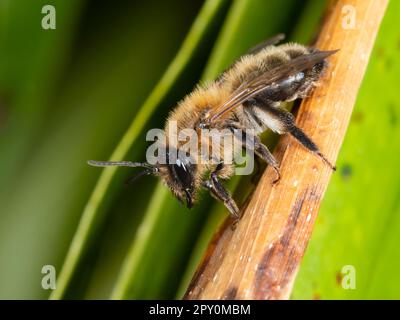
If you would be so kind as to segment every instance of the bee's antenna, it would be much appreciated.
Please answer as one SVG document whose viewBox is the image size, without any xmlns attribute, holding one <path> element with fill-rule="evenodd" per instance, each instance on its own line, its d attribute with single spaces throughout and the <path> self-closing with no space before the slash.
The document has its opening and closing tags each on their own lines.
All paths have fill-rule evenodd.
<svg viewBox="0 0 400 320">
<path fill-rule="evenodd" d="M 146 163 L 137 162 L 125 161 L 102 161 L 88 160 L 87 163 L 92 166 L 101 167 L 113 166 L 126 167 L 143 167 L 151 170 L 152 173 L 159 171 L 156 167 L 150 164 Z"/>
<path fill-rule="evenodd" d="M 131 184 L 135 181 L 141 177 L 145 175 L 149 175 L 154 173 L 156 171 L 152 171 L 150 170 L 146 169 L 129 178 L 125 181 L 125 185 L 127 185 Z"/>
</svg>

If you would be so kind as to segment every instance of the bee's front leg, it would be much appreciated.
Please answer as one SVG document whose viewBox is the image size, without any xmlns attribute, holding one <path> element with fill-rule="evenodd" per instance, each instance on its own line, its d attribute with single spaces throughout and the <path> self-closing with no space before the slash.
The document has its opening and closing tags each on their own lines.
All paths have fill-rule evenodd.
<svg viewBox="0 0 400 320">
<path fill-rule="evenodd" d="M 232 216 L 236 220 L 240 219 L 239 209 L 228 190 L 225 189 L 225 188 L 219 180 L 217 175 L 224 165 L 220 164 L 215 171 L 211 173 L 210 179 L 203 182 L 203 186 L 210 191 L 211 195 L 215 197 L 218 200 L 222 201 Z"/>
</svg>

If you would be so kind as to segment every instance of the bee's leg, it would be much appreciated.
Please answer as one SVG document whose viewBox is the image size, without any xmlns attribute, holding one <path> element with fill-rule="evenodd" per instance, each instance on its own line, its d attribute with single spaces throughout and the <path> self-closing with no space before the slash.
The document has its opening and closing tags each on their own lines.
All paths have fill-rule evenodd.
<svg viewBox="0 0 400 320">
<path fill-rule="evenodd" d="M 275 171 L 276 175 L 276 177 L 274 181 L 273 182 L 274 184 L 278 182 L 280 180 L 281 176 L 280 174 L 279 163 L 269 150 L 268 147 L 263 144 L 258 136 L 254 136 L 254 153 L 261 158 L 268 164 L 272 166 Z"/>
<path fill-rule="evenodd" d="M 221 170 L 223 165 L 221 163 L 215 171 L 211 173 L 210 180 L 203 181 L 203 186 L 210 191 L 211 194 L 218 200 L 222 201 L 228 210 L 235 220 L 237 220 L 240 218 L 239 209 L 229 192 L 220 182 L 217 175 L 219 170 Z"/>
<path fill-rule="evenodd" d="M 264 109 L 273 119 L 272 123 L 275 128 L 270 128 L 282 134 L 285 133 L 289 133 L 301 143 L 305 147 L 309 150 L 317 155 L 333 169 L 331 170 L 336 170 L 336 168 L 320 151 L 316 144 L 307 135 L 303 130 L 296 126 L 294 116 L 289 112 L 281 108 L 268 107 Z"/>
<path fill-rule="evenodd" d="M 247 131 L 243 137 L 242 132 L 237 132 L 233 131 L 235 137 L 241 141 L 243 146 L 248 150 L 252 151 L 259 157 L 263 159 L 266 163 L 274 168 L 276 174 L 276 178 L 273 182 L 274 184 L 278 182 L 281 177 L 279 168 L 279 164 L 278 162 L 269 150 L 268 147 L 263 144 L 260 139 L 257 135 L 251 135 L 250 139 L 245 137 L 251 134 Z M 253 143 L 249 143 L 250 140 Z"/>
</svg>

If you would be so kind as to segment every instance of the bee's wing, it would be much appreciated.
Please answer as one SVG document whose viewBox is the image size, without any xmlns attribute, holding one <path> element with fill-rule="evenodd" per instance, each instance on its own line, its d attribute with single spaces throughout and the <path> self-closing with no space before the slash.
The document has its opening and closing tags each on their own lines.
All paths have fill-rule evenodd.
<svg viewBox="0 0 400 320">
<path fill-rule="evenodd" d="M 297 57 L 284 64 L 267 71 L 261 75 L 249 81 L 242 83 L 232 94 L 228 100 L 219 106 L 213 109 L 206 120 L 209 124 L 219 118 L 227 112 L 232 110 L 269 87 L 272 86 L 288 77 L 295 75 L 300 72 L 313 67 L 316 63 L 320 62 L 339 50 L 334 50 L 332 51 L 319 51 Z"/>
<path fill-rule="evenodd" d="M 269 46 L 275 45 L 284 40 L 285 36 L 283 33 L 280 33 L 268 39 L 263 42 L 258 44 L 247 51 L 246 54 L 251 55 L 255 54 L 259 52 L 263 49 Z"/>
</svg>

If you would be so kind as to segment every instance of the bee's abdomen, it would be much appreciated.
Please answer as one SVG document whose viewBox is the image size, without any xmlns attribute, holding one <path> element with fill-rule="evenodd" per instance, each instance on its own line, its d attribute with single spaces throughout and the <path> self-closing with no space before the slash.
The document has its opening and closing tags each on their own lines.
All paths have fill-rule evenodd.
<svg viewBox="0 0 400 320">
<path fill-rule="evenodd" d="M 231 86 L 234 89 L 240 86 L 243 82 L 248 81 L 282 64 L 288 63 L 290 60 L 302 55 L 312 53 L 314 50 L 298 44 L 289 43 L 274 47 L 269 47 L 252 56 L 246 56 L 239 61 L 233 68 L 232 72 L 226 74 L 225 79 Z M 260 104 L 268 100 L 274 102 L 292 101 L 297 98 L 303 98 L 307 96 L 319 79 L 322 72 L 325 67 L 326 62 L 322 61 L 309 69 L 289 77 L 267 88 L 255 97 L 244 104 Z"/>
<path fill-rule="evenodd" d="M 304 70 L 281 81 L 271 88 L 266 89 L 266 91 L 261 93 L 255 100 L 266 99 L 276 102 L 291 101 L 300 98 L 305 98 L 315 86 L 320 77 L 322 72 L 326 65 L 325 60 L 313 66 L 312 68 Z M 291 59 L 295 58 L 302 55 L 312 53 L 316 49 L 307 48 L 298 44 L 285 44 L 278 47 Z"/>
</svg>

